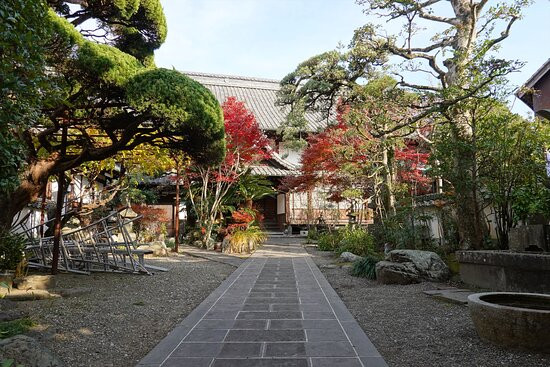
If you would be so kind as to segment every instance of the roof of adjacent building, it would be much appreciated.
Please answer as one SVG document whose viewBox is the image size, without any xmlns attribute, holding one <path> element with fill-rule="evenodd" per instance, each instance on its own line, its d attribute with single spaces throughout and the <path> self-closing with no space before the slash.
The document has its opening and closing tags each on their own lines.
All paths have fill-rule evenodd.
<svg viewBox="0 0 550 367">
<path fill-rule="evenodd" d="M 533 108 L 533 103 L 532 98 L 533 90 L 538 82 L 550 73 L 550 57 L 529 79 L 525 82 L 522 88 L 518 91 L 516 95 L 525 103 L 531 108 Z"/>
<path fill-rule="evenodd" d="M 239 100 L 244 102 L 246 106 L 255 116 L 261 129 L 265 131 L 276 131 L 285 120 L 289 111 L 289 107 L 276 106 L 277 96 L 277 92 L 280 88 L 278 80 L 258 78 L 224 75 L 193 72 L 183 72 L 188 76 L 204 85 L 213 93 L 220 103 L 223 103 L 228 97 L 233 96 Z M 308 121 L 307 131 L 317 131 L 323 129 L 327 123 L 321 113 L 307 113 L 305 117 Z"/>
<path fill-rule="evenodd" d="M 271 177 L 281 177 L 288 176 L 297 175 L 300 167 L 297 165 L 287 160 L 282 157 L 276 152 L 272 151 L 269 159 L 251 167 L 251 173 L 254 175 L 259 175 Z"/>
</svg>

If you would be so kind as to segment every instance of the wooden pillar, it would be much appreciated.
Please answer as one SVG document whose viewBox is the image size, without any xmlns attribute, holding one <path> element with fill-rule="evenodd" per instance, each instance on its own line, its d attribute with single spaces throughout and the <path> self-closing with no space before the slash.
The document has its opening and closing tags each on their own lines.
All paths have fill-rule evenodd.
<svg viewBox="0 0 550 367">
<path fill-rule="evenodd" d="M 179 250 L 179 218 L 180 196 L 180 163 L 178 158 L 175 158 L 176 168 L 176 183 L 175 206 L 175 215 L 174 220 L 175 232 L 174 230 L 175 236 L 175 243 L 173 251 L 177 253 Z"/>
<path fill-rule="evenodd" d="M 290 224 L 290 192 L 286 192 L 288 193 L 284 193 L 285 197 L 285 225 Z"/>
</svg>

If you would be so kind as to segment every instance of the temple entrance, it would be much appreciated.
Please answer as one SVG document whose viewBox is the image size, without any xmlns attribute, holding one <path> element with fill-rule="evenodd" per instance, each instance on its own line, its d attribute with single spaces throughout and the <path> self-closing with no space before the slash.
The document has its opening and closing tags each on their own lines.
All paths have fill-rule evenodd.
<svg viewBox="0 0 550 367">
<path fill-rule="evenodd" d="M 276 197 L 266 197 L 254 202 L 253 206 L 257 210 L 263 215 L 262 225 L 264 230 L 273 231 L 279 231 L 280 228 L 277 222 L 277 202 Z"/>
</svg>

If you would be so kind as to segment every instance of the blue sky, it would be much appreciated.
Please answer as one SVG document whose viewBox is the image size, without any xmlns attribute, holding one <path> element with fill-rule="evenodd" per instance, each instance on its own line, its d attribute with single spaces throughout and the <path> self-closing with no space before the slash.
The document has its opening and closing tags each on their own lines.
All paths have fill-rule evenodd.
<svg viewBox="0 0 550 367">
<path fill-rule="evenodd" d="M 336 48 L 339 43 L 347 44 L 351 38 L 354 30 L 369 21 L 354 0 L 161 0 L 168 21 L 168 36 L 166 41 L 156 53 L 156 64 L 160 66 L 181 70 L 279 79 L 295 68 L 297 64 L 316 54 Z M 499 54 L 504 58 L 518 59 L 527 62 L 523 70 L 510 76 L 511 83 L 518 86 L 528 79 L 550 56 L 547 45 L 550 34 L 550 0 L 536 0 L 534 5 L 524 11 L 524 18 L 515 24 L 511 36 L 503 43 Z M 520 101 L 512 101 L 514 112 L 526 114 L 528 110 Z"/>
</svg>

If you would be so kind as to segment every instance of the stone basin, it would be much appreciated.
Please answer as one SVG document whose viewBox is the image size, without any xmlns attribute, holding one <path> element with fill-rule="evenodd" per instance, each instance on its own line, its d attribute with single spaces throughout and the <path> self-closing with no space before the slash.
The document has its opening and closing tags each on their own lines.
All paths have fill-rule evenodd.
<svg viewBox="0 0 550 367">
<path fill-rule="evenodd" d="M 478 335 L 483 339 L 498 345 L 513 348 L 523 349 L 546 353 L 550 353 L 550 295 L 532 293 L 494 292 L 473 294 L 468 297 L 468 304 L 471 316 Z"/>
</svg>

